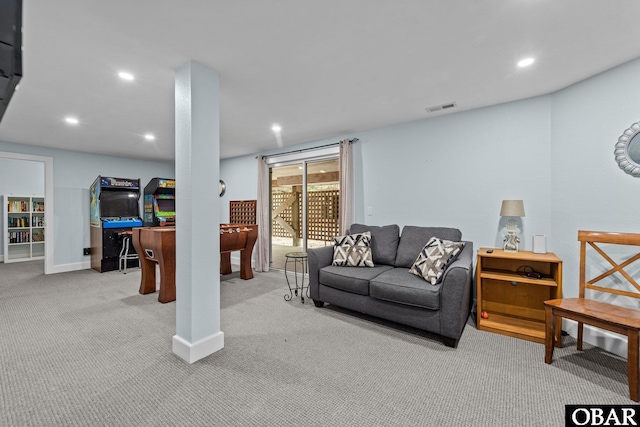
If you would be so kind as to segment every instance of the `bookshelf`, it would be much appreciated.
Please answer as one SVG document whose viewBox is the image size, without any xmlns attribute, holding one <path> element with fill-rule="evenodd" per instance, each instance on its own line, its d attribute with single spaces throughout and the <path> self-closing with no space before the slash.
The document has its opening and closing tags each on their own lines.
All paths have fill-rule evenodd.
<svg viewBox="0 0 640 427">
<path fill-rule="evenodd" d="M 562 298 L 562 269 L 563 261 L 553 253 L 539 254 L 528 251 L 508 252 L 498 249 L 479 248 L 478 252 L 476 281 L 477 287 L 477 329 L 484 330 L 544 344 L 545 334 L 545 316 L 544 301 L 552 299 Z M 561 323 L 558 317 L 556 328 L 556 342 L 560 342 Z M 538 273 L 538 277 L 532 277 L 525 274 L 532 271 Z"/>
<path fill-rule="evenodd" d="M 44 221 L 45 205 L 43 196 L 28 196 L 4 195 L 2 202 L 4 213 L 3 236 L 4 262 L 7 263 L 40 259 L 44 259 L 45 249 L 45 225 Z"/>
</svg>

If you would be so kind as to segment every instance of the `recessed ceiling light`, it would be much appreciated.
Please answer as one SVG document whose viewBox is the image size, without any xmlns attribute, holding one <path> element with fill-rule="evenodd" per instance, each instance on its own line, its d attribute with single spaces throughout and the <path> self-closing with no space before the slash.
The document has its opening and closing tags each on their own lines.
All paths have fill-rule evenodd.
<svg viewBox="0 0 640 427">
<path fill-rule="evenodd" d="M 134 76 L 130 73 L 126 72 L 119 72 L 118 75 L 121 79 L 130 81 L 134 80 Z"/>
<path fill-rule="evenodd" d="M 534 63 L 536 59 L 532 58 L 526 58 L 518 62 L 518 67 L 525 67 L 530 65 Z"/>
<path fill-rule="evenodd" d="M 277 133 L 281 131 L 281 127 L 279 125 L 275 124 L 272 126 L 272 130 Z"/>
<path fill-rule="evenodd" d="M 67 116 L 69 117 L 65 117 L 65 122 L 69 123 L 67 124 L 71 124 L 75 125 L 79 123 L 79 120 L 75 117 Z"/>
<path fill-rule="evenodd" d="M 152 134 L 148 133 L 144 135 L 144 137 L 147 141 L 151 141 L 155 140 L 155 136 Z"/>
<path fill-rule="evenodd" d="M 320 173 L 325 173 L 325 170 L 320 170 Z"/>
</svg>

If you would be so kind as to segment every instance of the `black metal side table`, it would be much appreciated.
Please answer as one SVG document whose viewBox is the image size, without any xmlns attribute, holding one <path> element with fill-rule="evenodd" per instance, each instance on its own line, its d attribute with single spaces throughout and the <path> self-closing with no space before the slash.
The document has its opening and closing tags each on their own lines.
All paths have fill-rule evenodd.
<svg viewBox="0 0 640 427">
<path fill-rule="evenodd" d="M 304 293 L 306 288 L 307 297 L 309 297 L 309 286 L 304 284 L 305 276 L 307 273 L 308 268 L 307 257 L 307 253 L 303 252 L 293 252 L 285 254 L 285 276 L 289 290 L 289 294 L 285 294 L 284 297 L 285 301 L 292 301 L 293 295 L 298 296 L 298 292 L 300 291 L 301 300 L 304 304 Z M 292 284 L 288 277 L 290 273 L 294 273 L 295 283 L 295 287 L 292 288 Z M 300 266 L 301 280 L 300 286 L 298 282 L 299 265 Z M 293 271 L 290 270 L 289 263 L 293 264 Z"/>
</svg>

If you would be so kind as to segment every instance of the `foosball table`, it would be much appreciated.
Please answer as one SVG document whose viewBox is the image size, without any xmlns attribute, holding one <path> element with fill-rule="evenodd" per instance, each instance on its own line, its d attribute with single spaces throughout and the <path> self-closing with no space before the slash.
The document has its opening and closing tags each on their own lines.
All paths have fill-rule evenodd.
<svg viewBox="0 0 640 427">
<path fill-rule="evenodd" d="M 133 229 L 133 244 L 139 256 L 142 274 L 139 294 L 146 294 L 156 292 L 156 264 L 159 264 L 160 276 L 160 287 L 158 301 L 164 303 L 176 300 L 175 279 L 175 247 L 175 227 L 143 227 Z M 230 253 L 236 251 L 240 251 L 240 278 L 246 280 L 254 278 L 251 266 L 252 250 L 257 239 L 258 229 L 257 224 L 221 224 L 219 229 L 220 237 L 220 273 L 224 275 L 232 273 Z"/>
<path fill-rule="evenodd" d="M 220 252 L 221 256 L 220 271 L 223 276 L 232 272 L 231 268 L 230 253 L 236 251 L 240 251 L 240 278 L 246 280 L 253 278 L 253 273 L 251 265 L 252 253 L 254 245 L 257 239 L 258 231 L 258 226 L 255 224 L 220 224 Z"/>
</svg>

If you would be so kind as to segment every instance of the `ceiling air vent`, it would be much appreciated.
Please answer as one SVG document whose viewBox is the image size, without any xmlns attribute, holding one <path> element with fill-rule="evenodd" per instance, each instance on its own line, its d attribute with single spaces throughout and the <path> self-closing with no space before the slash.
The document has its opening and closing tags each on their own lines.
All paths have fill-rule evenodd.
<svg viewBox="0 0 640 427">
<path fill-rule="evenodd" d="M 448 103 L 436 106 L 426 108 L 426 110 L 430 113 L 448 109 L 454 108 L 458 105 L 454 102 L 449 102 L 451 103 Z"/>
</svg>

